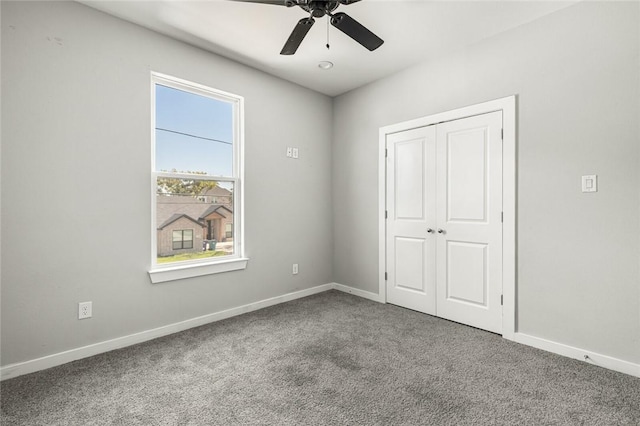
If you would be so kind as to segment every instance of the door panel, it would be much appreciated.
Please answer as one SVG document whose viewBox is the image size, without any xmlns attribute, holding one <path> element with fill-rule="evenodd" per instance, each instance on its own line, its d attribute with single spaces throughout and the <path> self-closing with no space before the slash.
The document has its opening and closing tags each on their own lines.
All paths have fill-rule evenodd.
<svg viewBox="0 0 640 426">
<path fill-rule="evenodd" d="M 425 289 L 424 270 L 424 259 L 426 258 L 425 239 L 401 237 L 396 237 L 395 244 L 395 287 L 418 291 L 422 293 L 426 293 Z"/>
<path fill-rule="evenodd" d="M 498 333 L 502 331 L 502 310 L 501 305 L 502 283 L 502 141 L 501 136 L 502 112 L 495 112 L 478 116 L 442 123 L 437 126 L 438 183 L 437 194 L 437 223 L 442 232 L 438 234 L 437 251 L 437 315 L 455 321 Z"/>
<path fill-rule="evenodd" d="M 388 302 L 426 313 L 435 314 L 435 275 L 435 234 L 426 232 L 428 228 L 435 228 L 436 219 L 435 204 L 435 128 L 431 126 L 389 135 L 387 139 L 387 219 L 386 242 L 387 283 L 386 288 Z"/>
<path fill-rule="evenodd" d="M 447 142 L 447 183 L 446 187 L 448 204 L 447 221 L 486 221 L 486 214 L 487 152 L 485 128 L 481 128 L 451 133 Z"/>
<path fill-rule="evenodd" d="M 425 182 L 424 176 L 425 158 L 425 142 L 423 138 L 404 141 L 399 141 L 395 143 L 393 147 L 394 153 L 394 162 L 403 166 L 394 168 L 395 174 L 395 216 L 399 219 L 403 219 L 424 220 L 425 194 L 424 188 Z"/>
<path fill-rule="evenodd" d="M 448 299 L 474 304 L 478 306 L 487 307 L 487 293 L 487 245 L 483 244 L 453 241 L 447 241 L 447 255 L 448 261 L 446 297 Z M 457 265 L 465 265 L 464 268 L 456 268 Z"/>
</svg>

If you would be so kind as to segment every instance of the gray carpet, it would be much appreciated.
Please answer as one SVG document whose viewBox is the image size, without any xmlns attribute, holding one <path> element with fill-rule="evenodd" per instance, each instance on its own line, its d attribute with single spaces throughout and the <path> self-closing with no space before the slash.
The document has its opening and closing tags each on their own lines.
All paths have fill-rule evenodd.
<svg viewBox="0 0 640 426">
<path fill-rule="evenodd" d="M 1 382 L 1 425 L 473 425 L 505 424 L 552 425 L 640 425 L 640 379 L 504 340 L 496 335 L 390 305 L 383 305 L 335 291 L 330 291 L 43 371 Z"/>
</svg>

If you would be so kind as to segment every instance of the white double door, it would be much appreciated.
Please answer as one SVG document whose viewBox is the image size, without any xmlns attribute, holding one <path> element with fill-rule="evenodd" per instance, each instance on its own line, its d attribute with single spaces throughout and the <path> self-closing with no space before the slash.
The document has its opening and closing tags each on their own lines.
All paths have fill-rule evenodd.
<svg viewBox="0 0 640 426">
<path fill-rule="evenodd" d="M 387 302 L 502 334 L 502 111 L 490 113 L 387 135 L 386 236 Z"/>
</svg>

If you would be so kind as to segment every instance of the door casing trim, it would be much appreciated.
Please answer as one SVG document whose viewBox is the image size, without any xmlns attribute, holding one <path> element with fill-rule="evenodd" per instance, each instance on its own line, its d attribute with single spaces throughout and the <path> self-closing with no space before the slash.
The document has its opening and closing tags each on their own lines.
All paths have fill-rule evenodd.
<svg viewBox="0 0 640 426">
<path fill-rule="evenodd" d="M 386 304 L 386 220 L 385 216 L 386 206 L 386 157 L 385 153 L 387 135 L 417 128 L 497 111 L 502 111 L 503 119 L 503 257 L 502 267 L 503 277 L 502 335 L 505 339 L 514 340 L 517 327 L 516 320 L 517 257 L 516 248 L 516 218 L 517 150 L 516 95 L 502 98 L 431 115 L 379 128 L 379 144 L 378 189 L 379 209 L 378 213 L 379 233 L 379 291 L 380 301 Z"/>
</svg>

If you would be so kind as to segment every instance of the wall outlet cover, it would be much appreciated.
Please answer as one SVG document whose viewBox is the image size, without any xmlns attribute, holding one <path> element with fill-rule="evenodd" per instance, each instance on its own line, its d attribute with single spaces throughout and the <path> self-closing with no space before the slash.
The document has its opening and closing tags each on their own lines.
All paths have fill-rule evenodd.
<svg viewBox="0 0 640 426">
<path fill-rule="evenodd" d="M 84 319 L 91 318 L 92 316 L 92 302 L 90 301 L 88 302 L 80 302 L 78 305 L 78 319 Z"/>
</svg>

